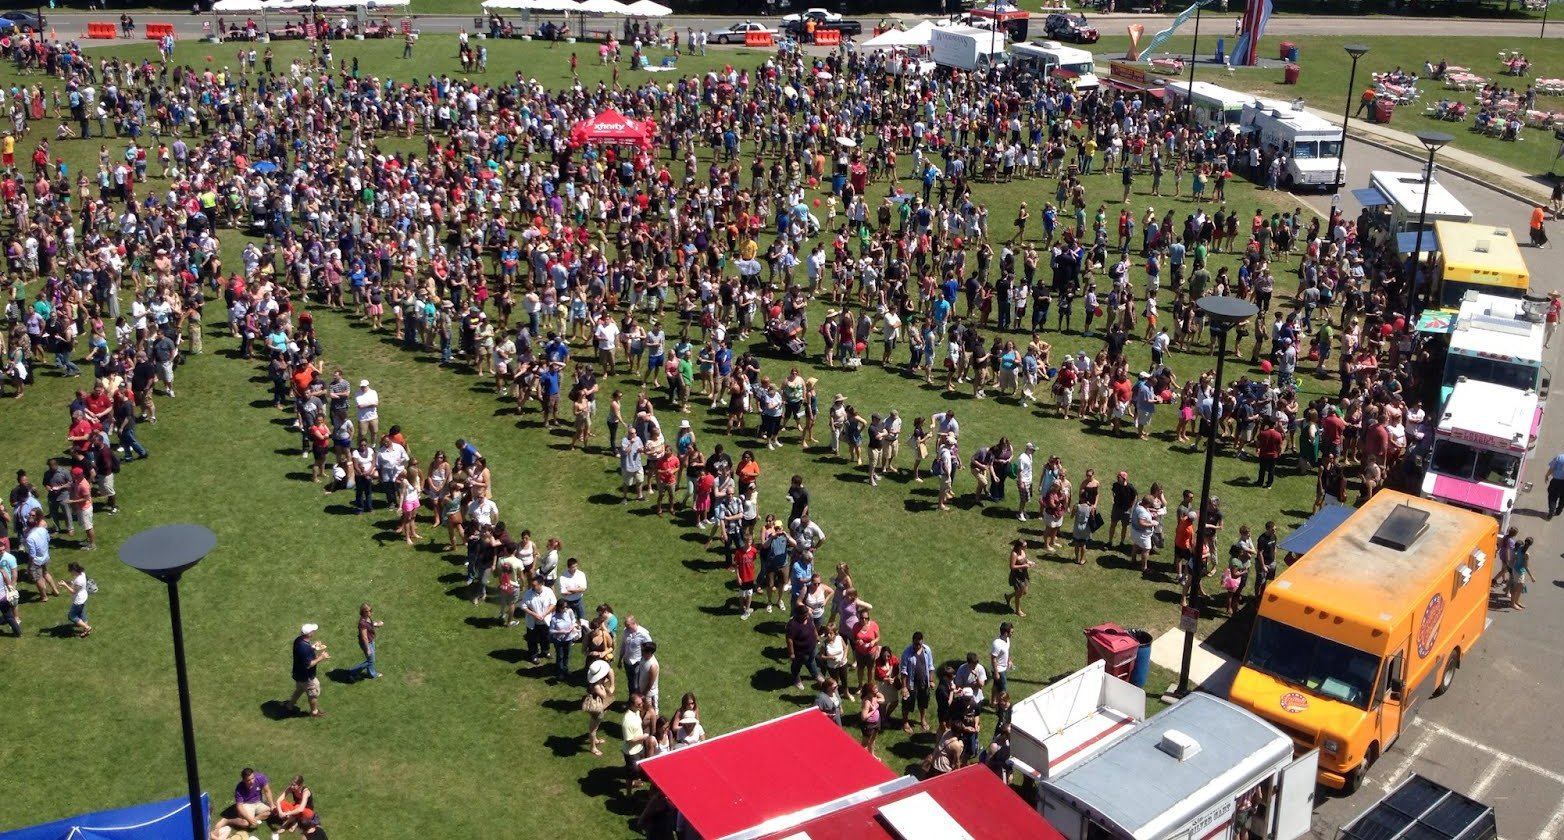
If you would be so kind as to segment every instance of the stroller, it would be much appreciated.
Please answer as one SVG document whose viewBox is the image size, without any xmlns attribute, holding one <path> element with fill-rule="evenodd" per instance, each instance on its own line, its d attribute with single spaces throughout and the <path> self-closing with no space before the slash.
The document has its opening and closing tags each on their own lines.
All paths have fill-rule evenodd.
<svg viewBox="0 0 1564 840">
<path fill-rule="evenodd" d="M 802 320 L 797 318 L 789 320 L 778 317 L 767 322 L 765 333 L 768 343 L 777 349 L 797 357 L 805 356 L 806 343 L 803 337 L 804 327 Z"/>
</svg>

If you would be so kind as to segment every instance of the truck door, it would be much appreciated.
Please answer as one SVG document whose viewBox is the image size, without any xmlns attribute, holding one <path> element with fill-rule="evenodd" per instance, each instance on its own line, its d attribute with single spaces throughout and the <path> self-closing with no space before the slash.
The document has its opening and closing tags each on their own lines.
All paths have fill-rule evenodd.
<svg viewBox="0 0 1564 840">
<path fill-rule="evenodd" d="M 1376 730 L 1382 754 L 1400 733 L 1408 701 L 1408 688 L 1405 683 L 1405 651 L 1400 651 L 1388 661 L 1378 687 L 1378 705 L 1376 711 Z"/>
<path fill-rule="evenodd" d="M 1310 834 L 1317 782 L 1318 749 L 1316 749 L 1295 760 L 1279 773 L 1271 835 L 1271 840 L 1295 840 Z"/>
</svg>

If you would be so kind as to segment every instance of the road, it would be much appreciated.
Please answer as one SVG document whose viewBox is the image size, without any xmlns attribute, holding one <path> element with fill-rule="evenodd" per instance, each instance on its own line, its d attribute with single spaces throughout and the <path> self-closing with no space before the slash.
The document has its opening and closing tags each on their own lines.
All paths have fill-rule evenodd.
<svg viewBox="0 0 1564 840">
<path fill-rule="evenodd" d="M 1449 36 L 1455 26 L 1463 36 L 1535 38 L 1540 30 L 1540 22 L 1463 19 L 1457 21 L 1435 18 L 1382 16 L 1372 18 L 1372 27 L 1376 35 Z M 1266 30 L 1266 36 L 1337 35 L 1361 34 L 1365 28 L 1364 17 L 1282 15 L 1271 18 Z M 73 38 L 84 32 L 88 21 L 118 21 L 118 12 L 107 12 L 99 14 L 52 13 L 47 16 L 54 30 L 63 38 Z M 204 35 L 202 23 L 211 21 L 211 15 L 196 16 L 188 13 L 169 12 L 162 14 L 137 14 L 138 22 L 156 21 L 174 23 L 179 38 L 196 38 Z M 1115 32 L 1118 25 L 1138 22 L 1154 32 L 1170 24 L 1174 18 L 1168 15 L 1103 14 L 1090 16 L 1104 32 Z M 441 15 L 415 15 L 417 29 L 429 33 L 453 33 L 462 28 L 473 30 L 473 16 Z M 723 17 L 675 16 L 662 19 L 665 25 L 678 28 L 719 29 L 746 17 L 741 16 Z M 1547 33 L 1548 38 L 1564 38 L 1564 20 Z M 866 30 L 879 15 L 862 15 Z M 775 19 L 756 15 L 749 18 L 774 23 Z M 899 18 L 921 19 L 924 15 L 894 15 Z M 474 15 L 481 15 L 479 3 L 473 0 Z M 244 15 L 227 15 L 230 20 L 243 20 Z M 284 16 L 273 14 L 270 18 L 279 22 Z M 1220 17 L 1237 16 L 1230 12 Z"/>
<path fill-rule="evenodd" d="M 1316 814 L 1315 835 L 1325 839 L 1371 805 L 1406 774 L 1414 771 L 1495 806 L 1504 840 L 1557 840 L 1564 835 L 1564 732 L 1552 724 L 1543 701 L 1564 676 L 1564 663 L 1553 644 L 1564 632 L 1564 529 L 1549 526 L 1540 516 L 1546 505 L 1544 469 L 1546 460 L 1564 450 L 1564 423 L 1544 423 L 1541 442 L 1525 477 L 1537 485 L 1519 497 L 1514 523 L 1522 533 L 1536 538 L 1533 567 L 1539 581 L 1530 588 L 1526 611 L 1496 610 L 1483 640 L 1465 661 L 1456 683 L 1447 694 L 1424 705 L 1421 720 L 1383 757 L 1358 795 L 1325 799 Z M 1442 172 L 1438 180 L 1473 212 L 1476 221 L 1509 227 L 1524 234 L 1531 207 L 1452 173 Z M 1421 171 L 1419 162 L 1353 139 L 1346 150 L 1352 188 L 1366 186 L 1370 170 Z M 1562 286 L 1556 251 L 1521 248 L 1533 275 L 1533 291 L 1544 292 Z M 1308 196 L 1304 201 L 1318 212 L 1328 211 L 1330 197 Z M 1340 194 L 1349 219 L 1361 209 L 1347 191 Z M 1561 371 L 1559 348 L 1551 349 L 1550 368 Z M 1551 399 L 1547 410 L 1551 416 L 1564 409 L 1560 399 Z"/>
<path fill-rule="evenodd" d="M 1358 795 L 1323 799 L 1316 815 L 1315 835 L 1327 839 L 1409 773 L 1418 772 L 1497 807 L 1501 836 L 1506 840 L 1556 840 L 1564 835 L 1564 731 L 1553 725 L 1545 704 L 1564 677 L 1564 660 L 1553 645 L 1564 631 L 1564 530 L 1546 527 L 1540 513 L 1545 507 L 1543 468 L 1547 459 L 1564 449 L 1564 422 L 1544 423 L 1541 442 L 1527 476 L 1538 485 L 1520 495 L 1515 525 L 1537 539 L 1533 564 L 1539 582 L 1531 588 L 1526 611 L 1497 610 L 1483 642 L 1465 660 L 1457 682 L 1448 694 L 1424 705 L 1422 718 L 1386 753 Z M 1483 222 L 1524 231 L 1530 207 L 1453 173 L 1444 173 L 1439 180 Z M 1419 171 L 1419 162 L 1353 139 L 1346 149 L 1352 187 L 1366 186 L 1369 170 Z M 1272 19 L 1267 35 L 1348 34 L 1364 31 L 1362 18 L 1285 16 Z M 1453 23 L 1431 18 L 1374 18 L 1372 28 L 1383 35 L 1447 35 Z M 1522 248 L 1533 275 L 1533 290 L 1543 292 L 1561 286 L 1554 252 Z M 1536 36 L 1536 23 L 1461 20 L 1461 34 L 1511 37 Z M 63 37 L 75 37 L 89 20 L 114 20 L 116 15 L 57 14 L 50 21 Z M 417 21 L 423 32 L 452 32 L 472 25 L 471 17 L 425 17 Z M 181 37 L 199 37 L 205 17 L 171 14 L 158 19 L 174 23 Z M 665 18 L 667 26 L 719 28 L 736 19 Z M 1153 16 L 1105 15 L 1096 17 L 1161 27 L 1170 18 Z M 1299 201 L 1322 213 L 1328 210 L 1330 197 L 1301 196 Z M 1348 191 L 1340 195 L 1349 218 L 1360 209 Z M 1555 347 L 1549 366 L 1564 371 Z M 1549 414 L 1564 410 L 1557 399 L 1550 400 Z M 1564 37 L 1564 21 L 1554 37 Z"/>
</svg>

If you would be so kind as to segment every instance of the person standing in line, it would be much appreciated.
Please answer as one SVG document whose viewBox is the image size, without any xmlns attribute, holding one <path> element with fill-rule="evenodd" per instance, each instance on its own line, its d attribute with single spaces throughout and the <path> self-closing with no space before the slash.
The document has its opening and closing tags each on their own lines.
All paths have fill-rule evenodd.
<svg viewBox="0 0 1564 840">
<path fill-rule="evenodd" d="M 320 685 L 317 674 L 318 665 L 331 657 L 324 642 L 317 642 L 313 637 L 318 628 L 317 624 L 307 623 L 301 626 L 300 634 L 294 639 L 292 646 L 292 675 L 296 690 L 282 706 L 290 712 L 298 712 L 297 701 L 301 696 L 307 697 L 310 717 L 321 717 L 325 714 L 319 707 Z"/>
<path fill-rule="evenodd" d="M 903 650 L 900 662 L 902 681 L 906 694 L 902 701 L 903 732 L 912 733 L 911 714 L 915 706 L 919 715 L 919 726 L 924 731 L 928 731 L 927 712 L 931 687 L 935 681 L 934 652 L 924 641 L 924 635 L 920 630 L 912 635 L 911 643 Z"/>
<path fill-rule="evenodd" d="M 1014 628 L 1011 622 L 1005 621 L 999 626 L 998 634 L 991 644 L 990 654 L 993 688 L 996 697 L 1008 691 L 1008 675 L 1013 669 L 1011 654 L 1011 639 Z"/>
<path fill-rule="evenodd" d="M 96 549 L 95 532 L 93 521 L 94 509 L 92 494 L 92 485 L 81 467 L 72 467 L 69 504 L 76 521 L 81 527 L 86 539 L 85 543 L 81 546 L 81 550 L 91 551 Z"/>
<path fill-rule="evenodd" d="M 24 536 L 25 547 L 28 554 L 30 575 L 38 589 L 41 602 L 47 602 L 51 596 L 59 596 L 59 588 L 49 571 L 48 566 L 50 559 L 51 539 L 48 527 L 44 524 L 44 517 L 42 509 L 34 509 L 31 515 L 31 521 Z"/>
<path fill-rule="evenodd" d="M 18 576 L 18 567 L 15 557 L 10 551 L 10 539 L 0 534 L 0 619 L 9 625 L 16 637 L 20 638 L 22 634 L 21 625 L 17 612 L 17 605 L 19 601 L 19 592 L 17 588 Z"/>
<path fill-rule="evenodd" d="M 522 606 L 525 618 L 525 635 L 527 647 L 527 660 L 529 664 L 536 665 L 540 655 L 547 651 L 548 629 L 549 619 L 557 600 L 552 591 L 545 584 L 543 577 L 535 575 L 531 581 L 529 590 L 522 599 Z"/>
<path fill-rule="evenodd" d="M 67 565 L 72 579 L 60 582 L 72 595 L 72 604 L 68 613 L 68 621 L 77 628 L 77 637 L 82 638 L 88 637 L 93 629 L 87 620 L 86 605 L 91 594 L 96 591 L 96 584 L 87 577 L 84 568 L 78 563 L 72 562 Z"/>
<path fill-rule="evenodd" d="M 1547 472 L 1548 481 L 1547 492 L 1548 505 L 1546 519 L 1550 520 L 1564 511 L 1564 450 L 1548 461 Z"/>
<path fill-rule="evenodd" d="M 639 675 L 644 659 L 643 647 L 653 639 L 648 630 L 638 622 L 637 617 L 632 614 L 625 617 L 625 630 L 620 641 L 620 664 L 625 674 L 627 688 L 633 692 L 640 693 L 640 679 Z"/>
<path fill-rule="evenodd" d="M 364 661 L 350 669 L 349 676 L 355 679 L 361 674 L 371 679 L 377 679 L 382 675 L 376 668 L 376 658 L 377 650 L 376 641 L 379 630 L 385 623 L 373 618 L 371 605 L 366 602 L 360 606 L 357 627 L 357 637 L 359 645 L 365 657 Z"/>
<path fill-rule="evenodd" d="M 1025 541 L 1017 538 L 1012 543 L 1008 567 L 1009 581 L 1012 591 L 1004 596 L 1006 606 L 1013 605 L 1018 617 L 1026 617 L 1021 607 L 1022 598 L 1027 594 L 1029 587 L 1030 571 L 1036 564 L 1026 556 Z"/>
<path fill-rule="evenodd" d="M 660 664 L 656 656 L 657 645 L 654 640 L 648 639 L 640 645 L 642 658 L 637 673 L 640 692 L 654 717 L 658 712 L 660 685 Z"/>
<path fill-rule="evenodd" d="M 1509 579 L 1509 596 L 1512 608 L 1519 610 L 1526 608 L 1521 602 L 1521 596 L 1528 590 L 1527 581 L 1536 582 L 1535 576 L 1529 571 L 1529 553 L 1534 541 L 1532 537 L 1527 537 L 1512 548 L 1511 567 Z"/>
</svg>

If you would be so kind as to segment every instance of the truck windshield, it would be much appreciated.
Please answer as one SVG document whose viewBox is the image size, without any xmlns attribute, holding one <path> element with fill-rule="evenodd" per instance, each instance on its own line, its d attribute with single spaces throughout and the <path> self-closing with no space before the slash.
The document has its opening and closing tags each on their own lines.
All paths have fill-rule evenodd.
<svg viewBox="0 0 1564 840">
<path fill-rule="evenodd" d="M 1292 154 L 1295 159 L 1313 159 L 1317 157 L 1317 146 L 1315 141 L 1296 141 L 1292 147 Z"/>
<path fill-rule="evenodd" d="M 1245 666 L 1307 690 L 1319 696 L 1346 703 L 1367 710 L 1379 669 L 1379 657 L 1265 617 L 1259 617 L 1256 622 Z"/>
<path fill-rule="evenodd" d="M 1434 472 L 1466 480 L 1510 487 L 1514 487 L 1520 464 L 1520 458 L 1513 454 L 1478 448 L 1457 440 L 1441 439 L 1436 441 L 1430 464 Z"/>
<path fill-rule="evenodd" d="M 1474 381 L 1482 381 L 1519 389 L 1535 389 L 1538 384 L 1538 367 L 1450 352 L 1447 358 L 1447 367 L 1444 380 L 1446 384 L 1453 383 L 1463 376 Z"/>
</svg>

